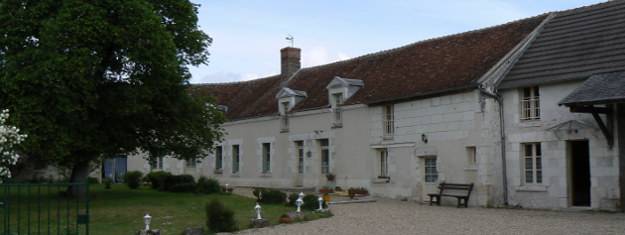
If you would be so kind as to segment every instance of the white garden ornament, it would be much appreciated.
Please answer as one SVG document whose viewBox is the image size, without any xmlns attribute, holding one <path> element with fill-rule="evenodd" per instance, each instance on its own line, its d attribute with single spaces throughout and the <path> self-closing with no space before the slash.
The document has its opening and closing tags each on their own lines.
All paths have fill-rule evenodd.
<svg viewBox="0 0 625 235">
<path fill-rule="evenodd" d="M 23 134 L 19 134 L 20 130 L 16 127 L 8 125 L 6 122 L 9 117 L 9 110 L 2 110 L 0 113 L 0 180 L 8 179 L 12 176 L 9 170 L 9 167 L 16 164 L 19 158 L 16 150 L 16 146 L 22 142 L 27 136 Z"/>
</svg>

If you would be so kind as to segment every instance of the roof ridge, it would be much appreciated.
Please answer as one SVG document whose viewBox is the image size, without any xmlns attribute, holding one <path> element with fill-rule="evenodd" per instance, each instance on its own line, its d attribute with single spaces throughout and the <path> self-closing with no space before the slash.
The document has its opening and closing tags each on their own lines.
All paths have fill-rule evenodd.
<svg viewBox="0 0 625 235">
<path fill-rule="evenodd" d="M 602 6 L 608 4 L 614 4 L 618 2 L 622 3 L 625 2 L 624 0 L 608 0 L 606 1 L 592 4 L 574 8 L 564 10 L 554 11 L 552 12 L 554 13 L 561 14 L 566 13 L 566 14 L 570 13 L 574 13 L 577 11 L 589 10 L 589 9 Z"/>
<path fill-rule="evenodd" d="M 348 59 L 329 63 L 325 64 L 302 68 L 301 70 L 309 70 L 316 69 L 321 67 L 328 66 L 338 65 L 349 62 L 365 59 L 372 57 L 385 55 L 420 44 L 459 36 L 476 33 L 489 30 L 496 28 L 505 26 L 545 16 L 546 16 L 552 13 L 548 12 L 539 15 L 523 18 L 492 26 L 476 29 L 458 33 L 451 34 L 435 37 L 425 39 L 407 44 L 397 47 L 380 51 L 369 53 Z"/>
<path fill-rule="evenodd" d="M 213 83 L 209 82 L 203 83 L 192 83 L 189 85 L 198 87 L 201 86 L 221 86 L 234 85 L 238 85 L 252 83 L 276 78 L 282 76 L 279 74 L 275 74 L 277 75 L 272 75 L 265 77 L 257 78 L 249 80 L 242 81 L 222 82 Z"/>
</svg>

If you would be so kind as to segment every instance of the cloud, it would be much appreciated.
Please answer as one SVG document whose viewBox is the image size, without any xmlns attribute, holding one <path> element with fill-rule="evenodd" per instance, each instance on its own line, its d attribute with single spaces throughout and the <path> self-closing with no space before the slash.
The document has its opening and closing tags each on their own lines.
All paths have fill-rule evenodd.
<svg viewBox="0 0 625 235">
<path fill-rule="evenodd" d="M 350 56 L 343 52 L 332 53 L 328 51 L 327 47 L 319 46 L 313 46 L 309 50 L 302 52 L 302 63 L 304 67 L 307 67 L 321 65 L 351 58 Z"/>
</svg>

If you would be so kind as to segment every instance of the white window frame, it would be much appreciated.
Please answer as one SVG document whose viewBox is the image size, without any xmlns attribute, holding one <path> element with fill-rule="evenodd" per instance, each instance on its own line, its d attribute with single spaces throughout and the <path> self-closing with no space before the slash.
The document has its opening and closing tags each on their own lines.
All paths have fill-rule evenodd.
<svg viewBox="0 0 625 235">
<path fill-rule="evenodd" d="M 378 178 L 382 179 L 386 179 L 390 178 L 390 176 L 388 170 L 388 149 L 384 148 L 385 149 L 380 149 L 378 155 L 379 170 L 378 174 Z"/>
<path fill-rule="evenodd" d="M 288 131 L 289 129 L 289 122 L 288 113 L 289 107 L 290 105 L 288 101 L 286 101 L 281 103 L 282 107 L 284 111 L 282 112 L 284 112 L 281 119 L 281 130 L 284 131 Z"/>
<path fill-rule="evenodd" d="M 383 118 L 383 137 L 386 139 L 392 139 L 394 135 L 395 130 L 394 109 L 394 105 L 392 104 L 388 104 L 384 106 L 383 107 L 383 114 L 382 112 Z"/>
<path fill-rule="evenodd" d="M 150 161 L 150 166 L 151 170 L 161 170 L 163 169 L 163 165 L 164 157 L 157 157 L 154 161 Z"/>
<path fill-rule="evenodd" d="M 261 160 L 261 173 L 266 174 L 271 173 L 271 152 L 272 144 L 270 143 L 262 143 L 261 146 L 261 155 L 262 153 Z"/>
<path fill-rule="evenodd" d="M 214 165 L 215 174 L 221 174 L 223 171 L 223 146 L 217 146 L 215 150 L 215 167 Z"/>
<path fill-rule="evenodd" d="M 238 174 L 240 171 L 240 146 L 239 144 L 235 144 L 231 146 L 232 154 L 232 166 L 231 173 L 234 174 Z"/>
<path fill-rule="evenodd" d="M 332 96 L 333 101 L 334 105 L 333 108 L 334 118 L 334 122 L 335 126 L 340 126 L 342 123 L 342 111 L 340 105 L 342 105 L 344 101 L 343 98 L 343 93 L 333 93 Z"/>
<path fill-rule="evenodd" d="M 435 156 L 426 156 L 428 157 L 424 157 L 424 182 L 429 183 L 435 183 L 437 182 L 439 177 L 439 173 L 437 167 L 437 157 Z"/>
<path fill-rule="evenodd" d="M 295 148 L 296 166 L 298 174 L 304 174 L 304 161 L 305 157 L 304 146 L 304 142 L 302 141 L 295 141 Z"/>
<path fill-rule="evenodd" d="M 543 169 L 542 156 L 542 147 L 540 142 L 534 142 L 530 143 L 521 143 L 521 155 L 522 177 L 522 184 L 529 185 L 542 185 L 544 181 Z"/>
<path fill-rule="evenodd" d="M 196 168 L 197 164 L 197 160 L 195 159 L 191 159 L 193 160 L 186 160 L 185 163 L 186 168 Z"/>
<path fill-rule="evenodd" d="M 540 120 L 541 111 L 540 110 L 540 91 L 538 85 L 533 87 L 525 87 L 520 90 L 521 101 L 520 110 L 520 116 L 522 121 Z"/>
<path fill-rule="evenodd" d="M 329 146 L 330 146 L 329 139 L 320 139 L 319 142 L 320 150 L 321 170 L 321 174 L 326 175 L 326 174 L 330 174 L 330 154 L 331 154 Z M 324 152 L 327 152 L 327 161 L 324 161 Z M 326 145 L 323 145 L 325 141 Z"/>
</svg>

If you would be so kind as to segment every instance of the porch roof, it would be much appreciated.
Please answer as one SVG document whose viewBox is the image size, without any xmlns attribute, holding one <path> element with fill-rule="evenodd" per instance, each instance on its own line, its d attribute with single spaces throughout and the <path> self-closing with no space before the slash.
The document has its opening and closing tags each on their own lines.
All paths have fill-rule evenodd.
<svg viewBox="0 0 625 235">
<path fill-rule="evenodd" d="M 572 106 L 582 106 L 600 104 L 621 103 L 625 102 L 625 71 L 617 72 L 593 75 L 588 79 L 579 87 L 558 103 L 561 105 Z"/>
</svg>

